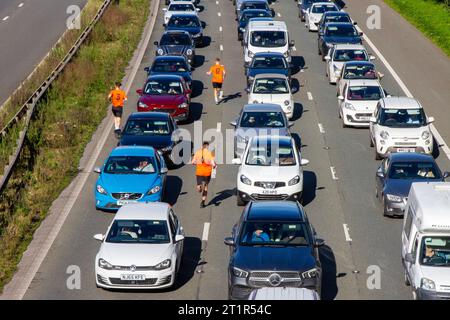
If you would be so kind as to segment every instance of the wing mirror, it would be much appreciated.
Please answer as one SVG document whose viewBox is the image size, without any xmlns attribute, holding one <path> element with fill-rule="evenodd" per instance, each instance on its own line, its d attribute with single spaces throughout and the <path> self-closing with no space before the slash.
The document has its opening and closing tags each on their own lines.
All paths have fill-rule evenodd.
<svg viewBox="0 0 450 320">
<path fill-rule="evenodd" d="M 376 123 L 377 121 L 376 117 L 370 117 L 369 121 L 372 123 Z"/>
<path fill-rule="evenodd" d="M 143 94 L 143 89 L 137 89 L 136 92 L 138 95 L 142 96 Z"/>
<path fill-rule="evenodd" d="M 159 42 L 158 41 L 154 41 L 154 45 L 158 46 L 159 44 Z"/>
<path fill-rule="evenodd" d="M 355 21 L 352 23 L 355 25 L 357 25 L 357 22 Z"/>
<path fill-rule="evenodd" d="M 234 127 L 237 127 L 237 122 L 236 121 L 232 121 L 231 123 L 230 121 L 230 125 Z"/>
<path fill-rule="evenodd" d="M 102 242 L 104 239 L 104 235 L 102 234 L 96 234 L 92 237 L 96 240 Z"/>
<path fill-rule="evenodd" d="M 303 159 L 302 157 L 301 162 L 301 166 L 305 166 L 309 164 L 310 161 L 307 159 Z"/>
<path fill-rule="evenodd" d="M 428 125 L 429 124 L 430 124 L 434 122 L 435 121 L 434 117 L 431 116 L 427 118 Z"/>
<path fill-rule="evenodd" d="M 232 164 L 237 165 L 241 165 L 242 162 L 240 158 L 235 158 L 233 159 L 232 160 Z"/>
<path fill-rule="evenodd" d="M 162 10 L 163 12 L 167 12 L 167 8 L 163 8 Z"/>
<path fill-rule="evenodd" d="M 326 55 L 324 59 L 327 61 L 330 61 L 331 59 L 331 58 L 328 54 L 327 57 Z"/>
<path fill-rule="evenodd" d="M 149 67 L 145 67 L 144 70 L 145 71 L 148 73 L 150 70 L 150 68 Z"/>
<path fill-rule="evenodd" d="M 196 11 L 199 12 L 200 12 L 200 8 L 196 8 Z"/>
<path fill-rule="evenodd" d="M 224 240 L 224 244 L 228 246 L 235 246 L 235 243 L 233 238 L 231 237 L 226 237 Z"/>
<path fill-rule="evenodd" d="M 179 234 L 180 235 L 176 235 L 174 240 L 176 241 L 174 242 L 179 242 L 184 240 L 185 238 L 184 236 Z"/>
<path fill-rule="evenodd" d="M 294 126 L 295 122 L 289 121 L 287 127 L 290 128 Z"/>
<path fill-rule="evenodd" d="M 413 264 L 415 263 L 415 259 L 412 253 L 407 253 L 405 256 L 405 261 L 409 263 Z"/>
<path fill-rule="evenodd" d="M 344 96 L 340 95 L 338 96 L 338 100 L 343 101 L 344 100 Z"/>
<path fill-rule="evenodd" d="M 99 167 L 95 167 L 94 170 L 95 173 L 99 173 L 100 175 L 101 171 L 101 168 Z"/>
<path fill-rule="evenodd" d="M 168 168 L 166 167 L 162 167 L 160 172 L 162 173 L 160 174 L 164 174 L 168 173 Z"/>
<path fill-rule="evenodd" d="M 369 58 L 370 61 L 372 61 L 376 59 L 377 58 L 373 55 L 370 55 Z"/>
<path fill-rule="evenodd" d="M 290 40 L 289 45 L 291 47 L 295 46 L 295 41 L 294 40 Z"/>
<path fill-rule="evenodd" d="M 364 35 L 363 32 L 359 32 L 359 36 L 363 36 Z"/>
<path fill-rule="evenodd" d="M 325 240 L 321 239 L 316 239 L 314 245 L 316 248 L 323 246 L 325 244 Z"/>
<path fill-rule="evenodd" d="M 376 173 L 376 176 L 380 178 L 384 178 L 385 177 L 384 173 L 380 170 L 379 169 Z"/>
</svg>

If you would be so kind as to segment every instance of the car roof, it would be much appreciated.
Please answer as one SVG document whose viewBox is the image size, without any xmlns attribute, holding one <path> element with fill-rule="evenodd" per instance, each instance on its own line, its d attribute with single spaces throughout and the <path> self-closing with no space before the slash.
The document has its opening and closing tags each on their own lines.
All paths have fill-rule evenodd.
<svg viewBox="0 0 450 320">
<path fill-rule="evenodd" d="M 280 105 L 276 104 L 264 103 L 259 104 L 258 103 L 254 104 L 248 104 L 244 105 L 243 110 L 243 112 L 261 112 L 281 112 L 283 111 Z"/>
<path fill-rule="evenodd" d="M 283 21 L 273 21 L 275 20 L 269 21 L 265 21 L 251 20 L 249 23 L 249 29 L 268 30 L 287 31 L 287 26 L 285 22 Z"/>
<path fill-rule="evenodd" d="M 255 79 L 266 78 L 280 78 L 287 79 L 287 76 L 282 74 L 268 73 L 263 73 L 255 76 Z"/>
<path fill-rule="evenodd" d="M 354 27 L 354 24 L 351 22 L 328 22 L 326 25 L 326 27 L 330 27 L 334 26 L 338 27 L 341 26 L 350 26 Z"/>
<path fill-rule="evenodd" d="M 427 162 L 427 161 L 431 162 L 435 162 L 435 161 L 432 155 L 425 154 L 421 153 L 391 153 L 387 156 L 390 158 L 391 162 L 406 162 L 423 161 Z"/>
<path fill-rule="evenodd" d="M 147 146 L 119 146 L 121 147 L 117 147 L 111 152 L 110 156 L 154 156 L 155 154 L 155 150 L 153 147 Z"/>
<path fill-rule="evenodd" d="M 148 203 L 134 203 L 125 205 L 121 207 L 115 215 L 114 220 L 133 220 L 131 219 L 140 220 L 167 220 L 168 215 L 167 215 L 170 205 L 166 203 L 160 202 L 150 202 Z"/>
<path fill-rule="evenodd" d="M 389 108 L 396 109 L 415 109 L 422 108 L 421 104 L 415 99 L 414 98 L 398 96 L 396 97 L 387 97 L 380 99 L 383 101 L 382 106 L 382 108 L 389 109 Z"/>
<path fill-rule="evenodd" d="M 249 203 L 246 219 L 248 221 L 274 221 L 278 220 L 289 221 L 298 221 L 305 222 L 305 215 L 303 209 L 297 202 L 291 201 L 261 201 L 253 202 L 253 201 Z"/>
<path fill-rule="evenodd" d="M 184 79 L 182 77 L 178 75 L 164 74 L 155 74 L 157 75 L 152 75 L 148 77 L 147 81 L 153 80 L 164 79 L 180 80 L 180 81 Z"/>
<path fill-rule="evenodd" d="M 366 49 L 363 45 L 359 44 L 335 44 L 334 47 L 335 50 L 349 49 L 362 50 L 366 50 Z"/>
<path fill-rule="evenodd" d="M 156 119 L 167 120 L 170 118 L 170 114 L 165 112 L 155 112 L 151 111 L 153 112 L 135 112 L 129 115 L 128 119 Z"/>
<path fill-rule="evenodd" d="M 249 12 L 267 12 L 267 10 L 263 9 L 247 8 L 248 9 L 244 9 L 241 13 L 241 14 Z"/>
<path fill-rule="evenodd" d="M 154 58 L 154 62 L 158 60 L 181 60 L 186 61 L 186 58 L 183 56 L 175 56 L 167 55 L 163 55 L 161 56 L 157 56 Z"/>
<path fill-rule="evenodd" d="M 381 86 L 380 82 L 376 79 L 352 79 L 348 80 L 348 85 L 349 87 L 354 86 Z"/>
</svg>

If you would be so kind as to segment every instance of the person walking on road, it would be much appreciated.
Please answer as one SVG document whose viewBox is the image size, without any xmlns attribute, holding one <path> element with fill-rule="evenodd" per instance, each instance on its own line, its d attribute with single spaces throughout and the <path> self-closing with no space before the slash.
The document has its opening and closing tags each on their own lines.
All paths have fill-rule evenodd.
<svg viewBox="0 0 450 320">
<path fill-rule="evenodd" d="M 120 135 L 121 129 L 120 129 L 122 114 L 123 114 L 124 102 L 127 101 L 127 97 L 125 92 L 121 89 L 121 85 L 120 81 L 115 83 L 115 88 L 111 91 L 108 97 L 108 98 L 112 104 L 112 112 L 114 116 L 115 129 L 115 133 L 117 137 Z"/>
<path fill-rule="evenodd" d="M 223 99 L 223 92 L 222 88 L 223 84 L 226 74 L 225 68 L 224 66 L 220 64 L 220 59 L 216 58 L 215 64 L 213 65 L 207 73 L 207 75 L 212 75 L 212 84 L 214 91 L 214 96 L 216 105 L 217 104 Z"/>
<path fill-rule="evenodd" d="M 208 185 L 211 179 L 212 170 L 217 166 L 215 162 L 214 157 L 208 149 L 209 145 L 209 142 L 205 141 L 202 146 L 202 148 L 195 152 L 192 162 L 192 164 L 196 165 L 196 173 L 197 187 L 197 191 L 202 194 L 202 198 L 200 206 L 202 209 L 206 206 L 205 204 L 207 196 L 208 189 Z"/>
</svg>

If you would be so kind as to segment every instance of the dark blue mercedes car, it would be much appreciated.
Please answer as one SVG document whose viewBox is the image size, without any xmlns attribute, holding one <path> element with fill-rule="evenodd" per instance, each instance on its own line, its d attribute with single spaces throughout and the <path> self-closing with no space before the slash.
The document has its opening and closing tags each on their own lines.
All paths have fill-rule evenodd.
<svg viewBox="0 0 450 320">
<path fill-rule="evenodd" d="M 237 30 L 238 36 L 238 41 L 241 41 L 243 37 L 243 34 L 248 23 L 251 18 L 260 17 L 272 17 L 272 13 L 270 11 L 262 9 L 246 9 L 239 14 L 241 15 L 237 18 L 238 22 Z"/>
<path fill-rule="evenodd" d="M 228 270 L 229 299 L 246 299 L 253 289 L 261 287 L 301 287 L 315 290 L 320 293 L 322 272 L 319 258 L 318 247 L 324 244 L 324 240 L 316 239 L 314 230 L 307 217 L 302 206 L 298 202 L 272 201 L 263 202 L 250 202 L 245 208 L 239 221 L 233 228 L 231 237 L 225 238 L 224 243 L 230 247 L 230 258 Z"/>
<path fill-rule="evenodd" d="M 173 14 L 166 25 L 165 24 L 166 31 L 176 30 L 179 31 L 187 31 L 192 37 L 196 45 L 202 45 L 203 41 L 203 24 L 200 20 L 196 14 Z"/>
<path fill-rule="evenodd" d="M 337 22 L 343 22 L 352 23 L 356 26 L 356 22 L 352 22 L 350 16 L 347 12 L 339 11 L 328 11 L 323 14 L 318 24 L 318 35 L 319 35 L 324 32 L 325 25 L 328 23 Z"/>
<path fill-rule="evenodd" d="M 151 67 L 144 68 L 145 71 L 147 71 L 149 77 L 155 75 L 177 75 L 183 77 L 186 82 L 191 89 L 192 85 L 192 72 L 191 68 L 189 64 L 184 56 L 156 56 Z"/>
<path fill-rule="evenodd" d="M 261 52 L 255 54 L 250 64 L 246 68 L 247 83 L 248 87 L 252 84 L 255 76 L 259 74 L 281 74 L 287 76 L 289 79 L 291 75 L 291 65 L 287 62 L 282 53 L 274 52 Z"/>
<path fill-rule="evenodd" d="M 362 34 L 357 31 L 353 23 L 343 22 L 338 22 L 334 23 L 327 23 L 322 34 L 319 34 L 318 39 L 318 53 L 322 55 L 322 60 L 324 60 L 328 53 L 329 49 L 333 47 L 334 44 L 362 44 Z"/>
</svg>

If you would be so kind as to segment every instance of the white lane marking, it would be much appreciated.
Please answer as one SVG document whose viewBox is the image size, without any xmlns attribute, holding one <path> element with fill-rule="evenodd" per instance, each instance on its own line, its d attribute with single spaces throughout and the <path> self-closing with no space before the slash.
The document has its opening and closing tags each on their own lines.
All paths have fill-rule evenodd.
<svg viewBox="0 0 450 320">
<path fill-rule="evenodd" d="M 320 123 L 318 123 L 318 125 L 320 133 L 324 134 L 325 132 L 325 130 L 322 124 Z"/>
<path fill-rule="evenodd" d="M 221 132 L 221 122 L 218 122 L 217 125 L 217 132 Z"/>
<path fill-rule="evenodd" d="M 344 232 L 346 241 L 348 242 L 352 242 L 352 241 L 351 237 L 350 239 L 349 228 L 347 224 L 343 224 Z"/>
<path fill-rule="evenodd" d="M 9 16 L 5 16 L 2 20 L 3 21 L 5 21 L 9 19 Z"/>
<path fill-rule="evenodd" d="M 209 222 L 205 222 L 204 225 L 202 237 L 202 241 L 207 241 L 208 239 L 209 234 L 210 224 Z"/>
<path fill-rule="evenodd" d="M 221 17 L 221 12 L 218 12 L 218 16 Z"/>
<path fill-rule="evenodd" d="M 23 3 L 21 3 L 17 6 L 20 8 L 25 4 Z"/>
<path fill-rule="evenodd" d="M 219 1 L 216 1 L 216 5 L 219 5 Z"/>
<path fill-rule="evenodd" d="M 278 11 L 277 16 L 280 17 L 281 17 L 281 15 Z"/>
<path fill-rule="evenodd" d="M 312 93 L 311 92 L 307 92 L 308 100 L 312 101 L 313 99 Z"/>
<path fill-rule="evenodd" d="M 219 27 L 219 32 L 222 32 L 223 30 L 222 26 Z"/>
<path fill-rule="evenodd" d="M 400 77 L 372 41 L 371 41 L 364 32 L 363 38 L 372 49 L 382 62 L 391 74 L 397 83 L 403 91 L 407 97 L 413 97 L 412 93 L 409 90 L 405 84 Z M 434 125 L 435 124 L 430 124 L 430 128 L 434 137 L 437 140 L 438 146 L 439 144 L 446 155 L 449 160 L 450 158 L 450 149 Z M 363 32 L 359 26 L 355 26 L 358 32 Z"/>
<path fill-rule="evenodd" d="M 330 169 L 333 180 L 339 180 L 337 176 L 335 167 L 333 166 L 331 166 Z"/>
<path fill-rule="evenodd" d="M 223 45 L 220 45 L 220 51 L 223 51 L 224 50 Z"/>
</svg>

